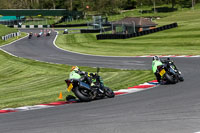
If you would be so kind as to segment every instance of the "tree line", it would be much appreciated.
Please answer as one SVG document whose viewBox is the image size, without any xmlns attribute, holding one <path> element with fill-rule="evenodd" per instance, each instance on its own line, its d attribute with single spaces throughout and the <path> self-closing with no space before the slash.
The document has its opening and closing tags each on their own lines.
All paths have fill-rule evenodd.
<svg viewBox="0 0 200 133">
<path fill-rule="evenodd" d="M 200 2 L 200 0 L 0 0 L 0 9 L 64 9 L 82 11 L 87 12 L 85 11 L 90 11 L 95 12 L 101 14 L 113 14 L 118 13 L 121 11 L 119 10 L 138 8 L 142 6 L 148 6 L 152 7 L 156 5 L 157 6 L 165 4 L 171 5 L 172 9 L 173 8 L 177 5 L 184 8 L 188 8 L 193 6 L 197 3 Z"/>
</svg>

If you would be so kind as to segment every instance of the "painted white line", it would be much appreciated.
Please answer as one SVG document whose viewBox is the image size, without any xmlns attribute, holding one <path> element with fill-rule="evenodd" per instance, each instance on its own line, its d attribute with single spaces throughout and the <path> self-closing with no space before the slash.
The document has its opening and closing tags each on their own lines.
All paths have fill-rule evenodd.
<svg viewBox="0 0 200 133">
<path fill-rule="evenodd" d="M 27 37 L 28 37 L 28 33 L 26 36 L 14 41 L 2 46 L 0 46 L 1 49 L 2 47 L 10 45 L 14 43 Z"/>
<path fill-rule="evenodd" d="M 69 52 L 72 53 L 84 55 L 93 56 L 98 57 L 96 56 L 101 57 L 128 57 L 126 58 L 135 57 L 147 57 L 145 58 L 149 57 L 152 58 L 150 57 L 154 57 L 154 55 L 150 55 L 138 56 L 109 56 L 95 55 L 88 54 L 76 52 L 64 49 L 57 46 L 56 43 L 55 43 L 58 36 L 58 31 L 55 31 L 57 34 L 53 42 L 54 46 L 59 49 L 63 51 Z M 169 55 L 161 56 L 163 55 L 158 55 L 156 56 L 163 57 L 173 57 L 171 56 L 180 57 L 186 57 L 182 55 L 179 56 L 173 55 Z M 193 57 L 200 57 L 200 55 L 196 55 Z"/>
<path fill-rule="evenodd" d="M 38 105 L 28 106 L 13 108 L 6 108 L 1 110 L 3 110 L 7 111 L 5 110 L 9 111 L 7 112 L 4 113 L 9 113 L 10 110 L 12 113 L 12 111 L 17 112 L 24 111 L 33 110 L 47 108 L 54 107 L 58 105 L 62 105 L 64 104 L 59 104 L 55 105 L 51 104 L 53 105 Z M 154 87 L 144 88 L 133 88 L 125 89 L 121 89 L 117 91 L 114 91 L 114 93 L 120 93 L 116 96 L 129 94 L 131 93 L 135 93 L 141 91 L 142 91 L 153 88 L 159 86 L 157 85 L 152 86 Z M 144 86 L 146 85 L 150 85 L 147 83 L 143 83 L 145 84 L 140 84 Z M 139 84 L 138 86 L 140 86 Z"/>
<path fill-rule="evenodd" d="M 14 43 L 27 37 L 29 35 L 27 34 L 26 36 L 12 42 L 2 46 L 0 46 L 0 50 L 1 50 L 6 53 L 12 56 L 20 58 L 22 57 L 19 57 L 11 53 L 10 53 L 3 49 L 2 48 L 6 46 L 10 45 Z"/>
<path fill-rule="evenodd" d="M 146 82 L 142 84 L 127 88 L 128 89 L 121 89 L 117 91 L 115 91 L 113 92 L 117 94 L 117 96 L 122 95 L 123 95 L 131 93 L 135 93 L 141 91 L 143 91 L 154 88 L 159 86 L 158 82 L 154 82 L 150 81 L 150 83 Z"/>
<path fill-rule="evenodd" d="M 147 82 L 144 83 L 139 85 L 153 85 Z"/>
<path fill-rule="evenodd" d="M 22 111 L 33 110 L 40 109 L 53 107 L 54 106 L 42 105 L 36 105 L 32 106 L 27 106 L 15 108 L 16 111 Z"/>
<path fill-rule="evenodd" d="M 63 51 L 74 53 L 82 55 L 94 56 L 97 57 L 97 56 L 100 57 L 109 57 L 107 58 L 112 57 L 128 57 L 126 58 L 134 57 L 132 58 L 137 57 L 144 57 L 146 58 L 153 57 L 153 54 L 152 56 L 148 55 L 142 56 L 109 56 L 95 55 L 85 54 L 76 52 L 63 49 L 57 46 L 55 43 L 58 36 L 58 31 L 55 31 L 57 34 L 55 38 L 54 37 L 53 45 L 57 48 Z M 15 57 L 22 58 L 22 57 L 17 56 L 2 49 L 2 47 L 13 44 L 14 43 L 27 37 L 29 35 L 27 34 L 28 35 L 24 37 L 14 41 L 8 44 L 1 46 L 0 45 L 0 50 L 1 50 L 6 53 L 10 55 Z M 52 64 L 60 64 L 58 63 L 49 62 L 37 60 L 31 59 L 35 61 L 42 62 Z M 186 55 L 184 56 L 178 56 L 181 57 L 187 58 L 196 57 L 200 57 L 200 55 L 190 56 L 189 57 Z M 171 55 L 167 56 L 165 57 L 171 57 L 169 56 Z M 160 56 L 162 56 L 161 54 Z"/>
<path fill-rule="evenodd" d="M 142 91 L 142 89 L 121 89 L 119 90 L 114 92 L 122 92 L 135 93 L 135 92 Z"/>
<path fill-rule="evenodd" d="M 17 56 L 13 54 L 8 52 L 5 50 L 1 48 L 0 49 L 1 50 L 6 53 L 12 56 L 20 58 L 20 57 Z"/>
<path fill-rule="evenodd" d="M 15 108 L 6 108 L 4 109 L 0 109 L 3 110 L 15 110 Z"/>
</svg>

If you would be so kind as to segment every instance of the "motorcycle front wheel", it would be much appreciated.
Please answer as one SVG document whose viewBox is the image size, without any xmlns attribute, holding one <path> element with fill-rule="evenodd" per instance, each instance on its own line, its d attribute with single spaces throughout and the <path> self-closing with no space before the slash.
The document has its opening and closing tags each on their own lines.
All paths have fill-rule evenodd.
<svg viewBox="0 0 200 133">
<path fill-rule="evenodd" d="M 176 82 L 172 76 L 171 76 L 167 73 L 165 73 L 165 77 L 167 81 L 168 82 L 172 84 L 175 84 Z"/>
<path fill-rule="evenodd" d="M 105 95 L 109 98 L 114 98 L 115 96 L 114 92 L 108 87 L 104 87 L 105 93 Z"/>
</svg>

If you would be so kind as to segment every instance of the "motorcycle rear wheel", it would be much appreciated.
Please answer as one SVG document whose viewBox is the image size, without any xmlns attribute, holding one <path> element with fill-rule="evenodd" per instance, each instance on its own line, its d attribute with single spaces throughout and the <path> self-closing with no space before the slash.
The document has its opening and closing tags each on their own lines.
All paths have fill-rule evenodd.
<svg viewBox="0 0 200 133">
<path fill-rule="evenodd" d="M 75 87 L 74 89 L 74 93 L 76 96 L 77 97 L 78 97 L 80 101 L 87 102 L 91 101 L 91 96 L 88 94 L 83 92 L 84 90 L 78 87 Z"/>
</svg>

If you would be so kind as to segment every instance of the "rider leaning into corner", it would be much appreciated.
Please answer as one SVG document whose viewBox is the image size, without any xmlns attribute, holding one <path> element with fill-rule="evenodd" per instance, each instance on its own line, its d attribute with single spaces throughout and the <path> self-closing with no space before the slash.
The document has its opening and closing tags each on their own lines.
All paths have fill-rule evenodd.
<svg viewBox="0 0 200 133">
<path fill-rule="evenodd" d="M 86 77 L 86 72 L 82 71 L 77 67 L 79 66 L 72 66 L 69 76 L 70 79 L 79 79 L 84 82 L 89 83 L 87 84 L 91 85 L 91 81 L 92 82 L 90 78 L 87 76 Z M 76 98 L 74 96 L 70 95 L 69 94 L 66 98 L 67 101 L 74 101 Z"/>
<path fill-rule="evenodd" d="M 154 56 L 153 59 L 152 64 L 152 68 L 153 72 L 155 75 L 158 82 L 161 83 L 161 78 L 158 72 L 157 71 L 157 66 L 159 66 L 163 65 L 163 64 L 158 56 Z"/>
<path fill-rule="evenodd" d="M 175 72 L 176 70 L 178 74 L 178 78 L 180 81 L 184 81 L 183 77 L 182 77 L 181 73 L 175 65 L 173 61 L 171 60 L 169 59 L 171 58 L 167 58 L 167 60 L 161 60 L 158 56 L 154 56 L 153 58 L 152 65 L 152 69 L 154 74 L 155 74 L 157 81 L 161 84 L 165 84 L 165 82 L 161 80 L 161 77 L 158 71 L 157 72 L 157 67 L 163 65 L 164 65 L 168 68 L 170 68 L 170 65 L 174 65 L 173 66 L 175 70 Z"/>
<path fill-rule="evenodd" d="M 90 77 L 88 76 L 86 72 L 82 71 L 77 67 L 79 66 L 72 66 L 70 74 L 69 75 L 70 80 L 72 78 L 76 79 L 80 79 L 81 81 L 85 82 L 90 85 L 91 85 L 92 81 Z"/>
</svg>

